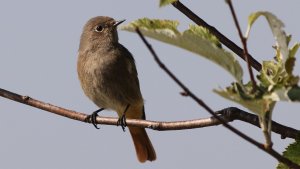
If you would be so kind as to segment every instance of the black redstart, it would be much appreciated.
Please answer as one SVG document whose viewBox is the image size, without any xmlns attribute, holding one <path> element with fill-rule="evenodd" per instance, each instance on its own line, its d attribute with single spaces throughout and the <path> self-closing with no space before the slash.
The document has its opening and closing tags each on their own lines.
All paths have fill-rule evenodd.
<svg viewBox="0 0 300 169">
<path fill-rule="evenodd" d="M 118 41 L 117 26 L 124 21 L 116 21 L 112 18 L 104 16 L 98 16 L 89 20 L 84 27 L 80 42 L 77 67 L 77 70 L 81 86 L 86 96 L 96 104 L 99 108 L 117 111 L 121 125 L 124 125 L 124 117 L 132 119 L 145 119 L 144 104 L 140 90 L 138 77 L 134 59 L 131 53 L 122 45 Z M 156 159 L 156 155 L 151 142 L 144 128 L 134 127 L 128 127 L 133 140 L 139 162 L 144 162 L 147 160 L 152 161 Z"/>
</svg>

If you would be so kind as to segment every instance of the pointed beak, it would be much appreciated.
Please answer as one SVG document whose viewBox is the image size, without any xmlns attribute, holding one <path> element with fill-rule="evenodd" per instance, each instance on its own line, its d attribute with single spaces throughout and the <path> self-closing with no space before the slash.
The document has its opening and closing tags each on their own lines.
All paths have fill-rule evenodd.
<svg viewBox="0 0 300 169">
<path fill-rule="evenodd" d="M 112 26 L 116 27 L 125 21 L 125 18 L 124 20 L 116 21 L 114 25 Z"/>
</svg>

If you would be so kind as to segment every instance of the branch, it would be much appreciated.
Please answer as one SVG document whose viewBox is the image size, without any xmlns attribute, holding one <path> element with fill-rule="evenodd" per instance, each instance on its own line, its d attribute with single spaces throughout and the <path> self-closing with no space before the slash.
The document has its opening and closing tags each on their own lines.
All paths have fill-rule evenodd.
<svg viewBox="0 0 300 169">
<path fill-rule="evenodd" d="M 243 59 L 245 60 L 246 58 L 244 57 L 243 50 L 233 42 L 221 33 L 214 27 L 210 25 L 194 13 L 188 8 L 185 6 L 184 6 L 179 0 L 172 3 L 173 6 L 180 11 L 190 19 L 198 25 L 206 28 L 220 40 L 220 42 L 230 49 L 239 56 Z M 258 71 L 260 71 L 262 67 L 260 63 L 256 60 L 249 54 L 249 61 L 252 67 L 254 68 Z"/>
<path fill-rule="evenodd" d="M 193 93 L 174 75 L 161 61 L 153 49 L 151 45 L 150 45 L 137 27 L 136 31 L 153 56 L 155 60 L 160 67 L 162 69 L 170 76 L 172 80 L 184 90 L 184 95 L 190 97 L 202 107 L 206 110 L 215 118 L 222 123 L 222 125 L 245 140 L 249 142 L 257 147 L 263 151 L 274 157 L 274 158 L 290 167 L 290 168 L 295 169 L 300 169 L 300 166 L 288 159 L 284 157 L 277 152 L 271 147 L 270 146 L 266 146 L 262 144 L 250 137 L 233 127 L 227 123 L 227 121 L 215 114 L 212 109 Z"/>
<path fill-rule="evenodd" d="M 258 126 L 258 121 L 257 116 L 248 113 L 243 111 L 236 108 L 228 108 L 217 112 L 215 114 L 218 118 L 213 117 L 209 118 L 192 120 L 172 122 L 161 122 L 151 121 L 132 119 L 126 119 L 126 124 L 129 126 L 133 126 L 153 129 L 154 130 L 179 130 L 197 128 L 207 127 L 221 124 L 219 119 L 222 118 L 224 122 L 229 122 L 235 120 L 241 120 L 252 124 Z M 91 123 L 91 122 L 86 120 L 88 116 L 86 114 L 70 110 L 36 100 L 27 96 L 22 96 L 17 94 L 0 88 L 0 96 L 11 100 L 44 110 L 52 113 L 66 117 L 72 119 L 84 122 Z M 272 127 L 272 131 L 281 134 L 282 138 L 289 137 L 294 139 L 299 137 L 300 131 L 294 129 L 289 127 L 284 126 L 273 121 Z M 113 125 L 117 126 L 118 118 L 106 117 L 99 116 L 95 119 L 97 124 Z M 268 149 L 267 151 L 272 154 L 274 154 L 275 158 L 284 163 L 294 168 L 299 168 L 298 166 L 294 167 L 292 162 L 282 157 L 282 156 L 272 149 Z M 219 114 L 219 116 L 216 115 Z"/>
<path fill-rule="evenodd" d="M 243 55 L 247 63 L 248 71 L 250 75 L 250 77 L 253 87 L 253 93 L 256 90 L 257 86 L 253 73 L 250 63 L 249 58 L 250 60 L 247 45 L 247 39 L 243 36 L 239 23 L 232 4 L 231 0 L 226 0 L 227 4 L 228 4 L 234 20 L 234 22 L 238 31 L 239 36 L 241 40 L 243 47 Z"/>
<path fill-rule="evenodd" d="M 229 107 L 216 112 L 216 113 L 221 115 L 230 122 L 235 120 L 239 120 L 245 122 L 246 122 L 260 128 L 259 120 L 257 115 L 252 114 L 242 110 L 235 107 Z M 280 135 L 282 139 L 288 138 L 292 138 L 295 139 L 300 138 L 300 130 L 297 130 L 293 128 L 285 126 L 274 121 L 272 121 L 272 131 Z"/>
<path fill-rule="evenodd" d="M 169 122 L 151 121 L 136 119 L 126 119 L 126 124 L 129 126 L 133 126 L 147 128 L 160 131 L 173 130 L 181 130 L 199 128 L 214 126 L 222 124 L 215 117 L 211 117 L 209 118 L 205 118 L 192 120 L 180 121 Z M 86 114 L 74 111 L 63 108 L 40 101 L 27 96 L 23 96 L 0 88 L 0 96 L 11 100 L 44 110 L 65 117 L 83 122 L 90 123 L 87 119 L 88 115 Z M 230 107 L 216 112 L 219 116 L 228 122 L 231 122 L 235 120 L 240 120 L 259 127 L 258 118 L 256 115 L 248 113 L 244 111 L 234 107 Z M 297 139 L 300 135 L 300 131 L 280 124 L 276 122 L 272 122 L 272 131 L 276 133 L 281 135 L 282 138 L 290 138 Z M 118 118 L 98 116 L 96 120 L 97 124 L 109 125 L 113 125 L 117 126 Z"/>
</svg>

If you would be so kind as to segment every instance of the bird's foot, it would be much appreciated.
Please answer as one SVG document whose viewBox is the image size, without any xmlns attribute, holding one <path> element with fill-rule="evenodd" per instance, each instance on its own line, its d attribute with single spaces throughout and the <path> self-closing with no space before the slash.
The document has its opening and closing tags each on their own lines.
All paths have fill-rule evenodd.
<svg viewBox="0 0 300 169">
<path fill-rule="evenodd" d="M 123 131 L 125 132 L 125 127 L 127 126 L 126 121 L 126 113 L 128 109 L 130 106 L 130 104 L 128 104 L 125 109 L 122 115 L 118 120 L 117 122 L 117 126 L 121 125 L 119 126 L 121 126 Z"/>
<path fill-rule="evenodd" d="M 90 115 L 89 114 L 85 120 L 87 122 L 89 122 L 93 124 L 96 129 L 101 129 L 97 126 L 96 122 L 96 119 L 98 115 L 98 113 L 102 111 L 103 110 L 105 109 L 103 108 L 101 108 L 95 111 Z"/>
<path fill-rule="evenodd" d="M 118 120 L 117 122 L 117 126 L 121 125 L 119 126 L 121 126 L 123 131 L 125 132 L 125 129 L 127 125 L 126 122 L 126 117 L 124 113 Z"/>
</svg>

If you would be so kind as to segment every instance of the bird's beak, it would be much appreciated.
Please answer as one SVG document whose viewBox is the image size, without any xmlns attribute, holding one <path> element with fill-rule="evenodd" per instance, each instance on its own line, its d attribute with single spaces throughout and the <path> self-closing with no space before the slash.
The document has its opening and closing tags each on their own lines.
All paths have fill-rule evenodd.
<svg viewBox="0 0 300 169">
<path fill-rule="evenodd" d="M 125 21 L 125 18 L 124 20 L 116 21 L 114 25 L 112 26 L 116 27 Z"/>
</svg>

